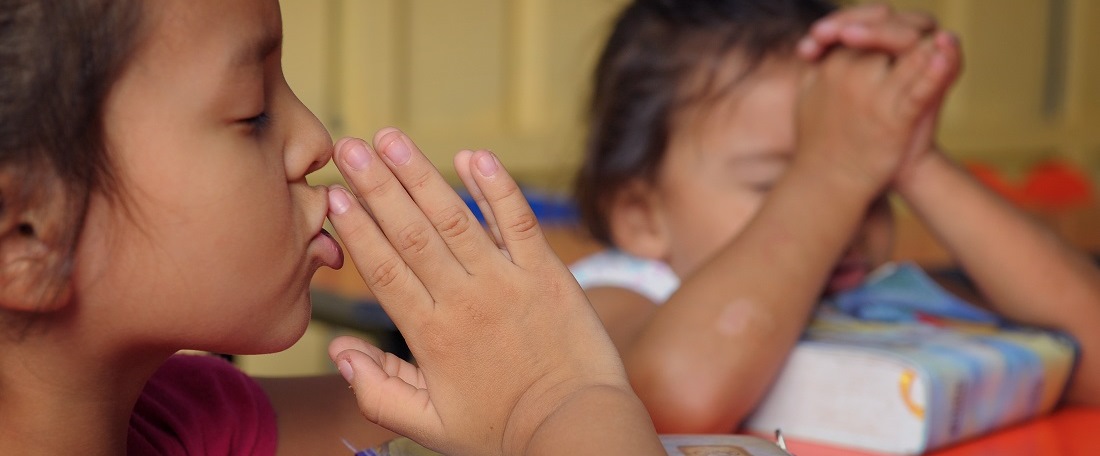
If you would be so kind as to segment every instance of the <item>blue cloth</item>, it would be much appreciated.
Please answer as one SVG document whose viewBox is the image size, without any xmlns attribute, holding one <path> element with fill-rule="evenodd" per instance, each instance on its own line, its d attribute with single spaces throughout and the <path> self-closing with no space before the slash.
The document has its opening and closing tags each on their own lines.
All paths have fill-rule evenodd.
<svg viewBox="0 0 1100 456">
<path fill-rule="evenodd" d="M 928 316 L 975 323 L 1003 324 L 1002 319 L 993 313 L 962 300 L 942 288 L 919 267 L 911 263 L 896 263 L 885 265 L 874 273 L 870 278 L 858 287 L 838 294 L 827 300 L 826 304 L 844 314 L 863 320 L 890 322 L 918 322 Z"/>
</svg>

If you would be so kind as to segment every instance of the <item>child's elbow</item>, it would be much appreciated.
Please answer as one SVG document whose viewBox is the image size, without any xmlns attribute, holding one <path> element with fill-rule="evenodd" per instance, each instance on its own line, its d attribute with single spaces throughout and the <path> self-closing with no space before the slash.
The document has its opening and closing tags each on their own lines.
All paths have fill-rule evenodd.
<svg viewBox="0 0 1100 456">
<path fill-rule="evenodd" d="M 751 409 L 751 404 L 741 404 L 742 400 L 729 387 L 707 379 L 675 372 L 662 372 L 650 370 L 650 373 L 631 372 L 632 382 L 636 391 L 648 410 L 658 432 L 670 434 L 677 433 L 713 434 L 720 433 L 733 433 L 739 426 L 741 421 Z"/>
<path fill-rule="evenodd" d="M 693 403 L 683 401 L 679 403 L 666 404 L 656 409 L 650 410 L 652 420 L 658 432 L 665 434 L 726 434 L 734 432 L 738 427 L 740 419 L 725 411 L 719 411 L 712 405 Z"/>
</svg>

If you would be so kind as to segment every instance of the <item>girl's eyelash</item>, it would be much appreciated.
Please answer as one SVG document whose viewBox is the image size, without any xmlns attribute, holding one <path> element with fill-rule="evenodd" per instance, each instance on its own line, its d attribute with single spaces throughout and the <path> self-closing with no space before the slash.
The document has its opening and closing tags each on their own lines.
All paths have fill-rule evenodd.
<svg viewBox="0 0 1100 456">
<path fill-rule="evenodd" d="M 755 183 L 750 185 L 753 191 L 762 193 L 766 193 L 770 191 L 774 187 L 775 183 L 773 182 L 761 182 Z"/>
<path fill-rule="evenodd" d="M 255 132 L 260 132 L 269 124 L 271 119 L 269 115 L 265 112 L 262 112 L 257 115 L 243 120 L 241 121 L 249 125 L 250 125 Z"/>
</svg>

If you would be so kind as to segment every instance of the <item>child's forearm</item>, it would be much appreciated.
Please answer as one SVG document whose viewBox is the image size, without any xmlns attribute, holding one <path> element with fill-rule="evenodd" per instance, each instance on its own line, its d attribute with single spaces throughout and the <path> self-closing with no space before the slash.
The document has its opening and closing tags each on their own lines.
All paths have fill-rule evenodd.
<svg viewBox="0 0 1100 456">
<path fill-rule="evenodd" d="M 798 165 L 797 161 L 772 191 L 763 207 L 741 234 L 684 281 L 681 287 L 655 314 L 623 357 L 636 390 L 648 407 L 660 432 L 731 432 L 764 394 L 800 335 L 831 269 L 847 246 L 877 189 L 856 187 L 861 183 L 834 178 L 825 168 Z"/>
<path fill-rule="evenodd" d="M 1056 235 L 983 186 L 941 154 L 935 153 L 919 165 L 909 179 L 898 183 L 898 191 L 921 219 L 967 271 L 992 305 L 1009 317 L 1045 326 L 1060 327 L 1077 320 L 1076 316 L 1100 314 L 1100 274 L 1088 258 L 1068 245 Z"/>
<path fill-rule="evenodd" d="M 1100 273 L 1090 259 L 1065 243 L 1056 235 L 987 189 L 940 153 L 932 153 L 898 183 L 897 190 L 929 228 L 968 273 L 991 306 L 1008 318 L 1030 324 L 1064 330 L 1075 336 L 1082 345 L 1084 355 L 1076 384 L 1090 390 L 1100 387 L 1100 341 L 1096 329 L 1100 324 Z M 1100 399 L 1099 393 L 1090 393 L 1095 399 Z"/>
</svg>

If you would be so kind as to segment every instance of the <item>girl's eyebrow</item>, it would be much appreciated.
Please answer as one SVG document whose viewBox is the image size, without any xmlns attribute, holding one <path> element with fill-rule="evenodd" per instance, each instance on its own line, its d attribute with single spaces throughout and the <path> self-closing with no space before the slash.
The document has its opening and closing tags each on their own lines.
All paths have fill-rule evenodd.
<svg viewBox="0 0 1100 456">
<path fill-rule="evenodd" d="M 265 30 L 263 34 L 249 40 L 248 44 L 241 48 L 234 58 L 234 63 L 241 65 L 264 61 L 268 56 L 281 47 L 283 38 L 281 30 Z"/>
<path fill-rule="evenodd" d="M 734 164 L 739 164 L 747 162 L 754 162 L 774 160 L 780 160 L 785 161 L 790 159 L 792 154 L 788 151 L 780 149 L 744 149 L 732 151 L 735 153 L 730 154 L 727 161 Z"/>
</svg>

